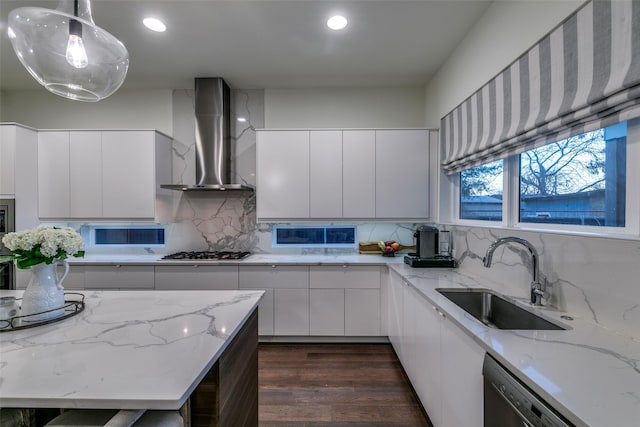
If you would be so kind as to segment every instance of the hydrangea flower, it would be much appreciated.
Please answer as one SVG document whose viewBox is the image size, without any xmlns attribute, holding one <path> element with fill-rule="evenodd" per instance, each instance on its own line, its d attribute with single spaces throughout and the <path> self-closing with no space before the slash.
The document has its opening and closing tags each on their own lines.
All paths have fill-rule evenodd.
<svg viewBox="0 0 640 427">
<path fill-rule="evenodd" d="M 84 257 L 84 241 L 80 234 L 70 227 L 43 226 L 19 232 L 14 232 L 6 234 L 2 239 L 3 245 L 14 254 L 10 257 L 4 257 L 10 259 L 15 259 L 18 268 L 27 269 L 34 265 L 42 263 L 50 264 L 56 260 L 63 260 L 70 256 L 77 257 Z"/>
</svg>

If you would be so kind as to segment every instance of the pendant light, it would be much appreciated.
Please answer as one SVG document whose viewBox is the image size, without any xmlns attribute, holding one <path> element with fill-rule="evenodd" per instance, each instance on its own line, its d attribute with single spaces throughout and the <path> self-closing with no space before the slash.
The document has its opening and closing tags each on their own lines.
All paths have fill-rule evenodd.
<svg viewBox="0 0 640 427">
<path fill-rule="evenodd" d="M 9 15 L 8 36 L 21 63 L 34 78 L 50 92 L 73 100 L 96 102 L 113 94 L 123 83 L 127 73 L 129 64 L 129 54 L 123 43 L 102 28 L 96 26 L 92 18 L 90 0 L 61 0 L 56 10 L 33 7 L 23 7 L 12 10 Z"/>
</svg>

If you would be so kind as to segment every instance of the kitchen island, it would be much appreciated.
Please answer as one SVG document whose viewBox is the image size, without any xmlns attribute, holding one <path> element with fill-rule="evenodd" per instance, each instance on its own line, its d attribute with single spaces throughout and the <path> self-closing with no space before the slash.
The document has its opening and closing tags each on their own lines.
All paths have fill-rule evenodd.
<svg viewBox="0 0 640 427">
<path fill-rule="evenodd" d="M 4 408 L 68 408 L 178 410 L 194 425 L 257 425 L 257 306 L 264 293 L 260 291 L 85 291 L 85 310 L 77 315 L 55 323 L 28 329 L 0 333 L 0 400 Z M 20 291 L 2 291 L 1 295 L 21 295 Z"/>
</svg>

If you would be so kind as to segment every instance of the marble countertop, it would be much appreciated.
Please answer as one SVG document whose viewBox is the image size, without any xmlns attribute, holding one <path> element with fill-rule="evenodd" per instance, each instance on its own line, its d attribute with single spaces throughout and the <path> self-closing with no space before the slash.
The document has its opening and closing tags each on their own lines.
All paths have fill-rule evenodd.
<svg viewBox="0 0 640 427">
<path fill-rule="evenodd" d="M 507 286 L 468 276 L 454 270 L 436 269 L 415 269 L 403 264 L 390 264 L 389 269 L 399 274 L 428 300 L 442 310 L 448 318 L 458 325 L 482 347 L 508 368 L 521 380 L 578 426 L 599 426 L 638 427 L 640 418 L 640 343 L 630 337 L 626 337 L 579 318 L 569 321 L 562 319 L 563 313 L 551 308 L 542 308 L 538 312 L 572 329 L 564 331 L 499 330 L 485 326 L 434 289 L 439 288 L 481 287 L 492 289 L 515 300 L 525 306 L 529 306 L 525 299 L 511 297 Z"/>
<path fill-rule="evenodd" d="M 104 408 L 133 409 L 179 409 L 225 349 L 256 307 L 263 295 L 263 291 L 85 291 L 85 310 L 79 314 L 55 323 L 34 328 L 0 333 L 0 399 L 3 407 Z M 21 291 L 0 291 L 0 295 L 20 295 Z"/>
<path fill-rule="evenodd" d="M 86 255 L 82 258 L 70 258 L 66 260 L 71 264 L 84 265 L 115 264 L 172 265 L 187 265 L 191 264 L 208 265 L 269 265 L 273 264 L 288 265 L 298 265 L 302 264 L 311 265 L 351 264 L 370 265 L 384 265 L 392 263 L 403 264 L 405 253 L 399 253 L 393 257 L 385 257 L 381 255 L 341 254 L 330 255 L 298 254 L 252 254 L 240 260 L 161 260 L 163 255 L 159 254 L 137 255 Z"/>
</svg>

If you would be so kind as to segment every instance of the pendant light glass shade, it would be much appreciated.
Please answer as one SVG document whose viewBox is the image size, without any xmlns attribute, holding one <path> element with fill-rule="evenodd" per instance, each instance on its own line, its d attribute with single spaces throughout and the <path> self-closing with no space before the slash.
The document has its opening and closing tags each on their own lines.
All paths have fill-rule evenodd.
<svg viewBox="0 0 640 427">
<path fill-rule="evenodd" d="M 89 0 L 61 0 L 57 9 L 26 7 L 14 9 L 9 15 L 8 36 L 21 63 L 37 81 L 52 93 L 71 99 L 92 102 L 98 101 L 111 95 L 122 85 L 128 71 L 129 57 L 126 47 L 111 34 L 95 25 L 92 18 Z"/>
</svg>

